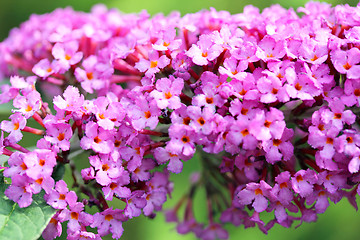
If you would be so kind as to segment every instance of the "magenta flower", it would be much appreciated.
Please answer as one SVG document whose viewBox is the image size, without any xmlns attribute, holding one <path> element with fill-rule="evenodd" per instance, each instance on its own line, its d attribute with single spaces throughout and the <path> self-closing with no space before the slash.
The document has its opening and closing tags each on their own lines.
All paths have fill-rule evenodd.
<svg viewBox="0 0 360 240">
<path fill-rule="evenodd" d="M 346 95 L 343 95 L 341 98 L 342 102 L 347 106 L 351 106 L 355 105 L 359 107 L 360 105 L 360 83 L 358 80 L 348 79 L 345 82 L 344 87 L 344 91 Z"/>
<path fill-rule="evenodd" d="M 154 151 L 154 156 L 155 158 L 159 164 L 163 164 L 167 162 L 169 162 L 167 166 L 167 169 L 172 172 L 176 173 L 180 173 L 182 171 L 183 165 L 182 161 L 181 160 L 187 159 L 185 156 L 177 155 L 167 151 L 166 149 L 162 148 L 156 148 Z"/>
<path fill-rule="evenodd" d="M 131 106 L 133 107 L 129 113 L 130 117 L 132 120 L 132 124 L 135 129 L 138 130 L 145 129 L 143 128 L 148 127 L 151 129 L 155 129 L 159 121 L 158 118 L 160 115 L 160 109 L 158 108 L 155 100 L 151 100 L 149 101 L 146 97 L 142 96 L 140 96 L 135 100 L 135 104 Z"/>
<path fill-rule="evenodd" d="M 65 90 L 63 94 L 64 98 L 60 96 L 58 96 L 54 97 L 54 104 L 58 109 L 70 111 L 77 111 L 83 106 L 84 102 L 84 96 L 80 94 L 78 89 L 72 86 L 68 86 L 66 90 Z"/>
<path fill-rule="evenodd" d="M 26 120 L 21 113 L 15 113 L 9 117 L 11 121 L 2 121 L 0 125 L 1 130 L 11 133 L 7 136 L 7 139 L 11 142 L 17 142 L 21 140 L 23 135 L 21 131 L 26 125 Z"/>
<path fill-rule="evenodd" d="M 46 58 L 44 59 L 43 59 L 36 64 L 34 66 L 32 70 L 34 73 L 40 77 L 45 78 L 53 74 L 53 73 L 57 73 L 59 69 L 58 70 L 59 66 L 58 63 L 55 61 L 51 62 Z"/>
<path fill-rule="evenodd" d="M 282 137 L 279 139 L 271 139 L 267 141 L 263 142 L 263 146 L 264 150 L 266 153 L 265 155 L 267 162 L 273 164 L 278 161 L 286 161 L 290 160 L 293 155 L 294 147 L 290 141 L 292 139 L 293 135 L 294 134 L 292 129 L 289 129 L 285 128 Z"/>
<path fill-rule="evenodd" d="M 253 206 L 255 211 L 260 213 L 266 210 L 268 206 L 268 199 L 273 202 L 275 198 L 276 197 L 272 195 L 271 190 L 272 189 L 270 185 L 268 185 L 265 181 L 261 180 L 259 184 L 257 183 L 251 183 L 247 184 L 245 189 L 241 190 L 237 195 L 239 203 L 243 205 L 247 205 L 252 203 L 252 207 Z"/>
<path fill-rule="evenodd" d="M 170 78 L 162 78 L 156 81 L 156 90 L 153 90 L 150 94 L 150 96 L 154 98 L 156 102 L 158 107 L 161 109 L 169 108 L 172 109 L 176 109 L 180 108 L 181 104 L 179 96 L 181 94 L 184 84 L 184 83 L 183 79 L 179 78 L 175 78 L 171 76 Z"/>
<path fill-rule="evenodd" d="M 191 48 L 186 52 L 186 55 L 191 58 L 194 63 L 201 66 L 208 64 L 208 62 L 213 60 L 217 58 L 223 50 L 223 48 L 219 45 L 215 44 L 211 41 L 211 37 L 208 35 L 203 35 L 199 38 L 200 40 L 196 43 L 198 44 L 193 44 Z"/>
<path fill-rule="evenodd" d="M 13 177 L 12 184 L 5 191 L 5 195 L 10 199 L 19 204 L 19 207 L 22 208 L 29 206 L 32 202 L 32 195 L 40 192 L 41 188 L 35 188 L 34 184 L 32 180 L 26 176 L 22 175 L 18 175 L 15 177 Z"/>
<path fill-rule="evenodd" d="M 307 169 L 309 170 L 299 170 L 291 179 L 293 190 L 301 196 L 303 197 L 308 196 L 313 193 L 314 184 L 317 182 L 318 178 L 316 172 L 313 170 Z"/>
<path fill-rule="evenodd" d="M 80 83 L 81 81 L 81 87 L 89 93 L 93 93 L 95 91 L 93 90 L 98 90 L 105 87 L 107 82 L 103 76 L 101 76 L 101 70 L 102 72 L 104 67 L 105 68 L 104 64 L 100 63 L 99 62 L 96 56 L 92 55 L 85 59 L 82 63 L 83 69 L 79 67 L 75 69 L 75 74 L 76 78 Z M 110 78 L 111 74 L 106 74 L 109 75 Z"/>
<path fill-rule="evenodd" d="M 355 79 L 360 78 L 360 66 L 356 64 L 360 63 L 360 50 L 356 48 L 352 48 L 347 51 L 337 50 L 331 52 L 331 59 L 333 63 L 336 70 L 343 74 L 346 74 L 348 78 Z"/>
<path fill-rule="evenodd" d="M 170 28 L 162 32 L 162 37 L 159 37 L 157 41 L 152 45 L 153 49 L 157 50 L 158 51 L 164 51 L 168 50 L 173 51 L 179 49 L 182 43 L 182 40 L 180 39 L 175 39 L 176 37 L 176 30 Z"/>
<path fill-rule="evenodd" d="M 90 156 L 89 159 L 90 164 L 94 167 L 96 173 L 95 178 L 98 183 L 104 186 L 109 184 L 114 180 L 120 177 L 125 170 L 121 165 L 120 167 L 120 162 L 117 162 L 113 161 L 109 155 L 105 155 L 101 154 L 103 155 Z"/>
<path fill-rule="evenodd" d="M 42 236 L 44 239 L 45 240 L 51 240 L 61 236 L 62 232 L 62 228 L 61 223 L 58 218 L 59 212 L 57 212 L 50 220 L 49 224 L 46 227 L 42 234 Z"/>
<path fill-rule="evenodd" d="M 280 79 L 276 77 L 269 76 L 267 77 L 261 77 L 261 78 L 257 80 L 257 87 L 260 93 L 261 93 L 260 97 L 260 101 L 264 103 L 272 103 L 278 101 L 282 102 L 286 102 L 289 100 L 289 96 L 286 90 L 286 88 L 283 84 Z"/>
<path fill-rule="evenodd" d="M 201 239 L 204 240 L 210 240 L 221 239 L 225 239 L 225 240 L 229 238 L 229 235 L 228 233 L 225 229 L 224 230 L 220 224 L 216 224 L 215 223 L 211 224 L 206 228 L 203 230 L 200 236 Z"/>
<path fill-rule="evenodd" d="M 94 222 L 93 216 L 85 212 L 84 211 L 84 206 L 81 202 L 76 202 L 68 205 L 70 209 L 63 209 L 60 215 L 64 220 L 68 221 L 67 227 L 68 229 L 68 234 L 73 234 L 78 232 L 81 228 L 81 226 L 88 226 L 92 223 Z"/>
<path fill-rule="evenodd" d="M 100 213 L 96 213 L 94 216 L 94 220 L 92 224 L 91 223 L 91 227 L 96 227 L 100 236 L 104 236 L 110 233 L 112 233 L 113 240 L 114 239 L 119 239 L 122 235 L 123 231 L 122 222 L 126 221 L 126 217 L 125 217 L 120 209 L 113 210 L 112 207 L 105 210 Z"/>
<path fill-rule="evenodd" d="M 55 189 L 51 190 L 49 193 L 44 196 L 45 199 L 49 205 L 56 209 L 65 209 L 69 204 L 73 204 L 76 202 L 77 198 L 76 193 L 73 191 L 69 191 L 67 187 L 67 185 L 62 179 L 55 184 Z"/>
<path fill-rule="evenodd" d="M 70 67 L 70 66 L 74 65 L 79 62 L 82 58 L 83 57 L 83 53 L 81 52 L 77 52 L 79 48 L 79 46 L 78 42 L 74 41 L 68 41 L 70 42 L 62 43 L 56 43 L 52 49 L 52 54 L 57 61 L 58 59 L 58 66 L 60 67 L 60 71 L 67 71 Z"/>
<path fill-rule="evenodd" d="M 15 98 L 13 103 L 14 107 L 19 108 L 18 110 L 12 110 L 15 112 L 19 112 L 23 114 L 26 119 L 27 119 L 34 115 L 34 113 L 38 111 L 40 109 L 41 105 L 41 99 L 40 94 L 36 91 L 31 91 L 25 96 L 23 96 L 19 95 Z"/>
<path fill-rule="evenodd" d="M 130 178 L 128 172 L 124 171 L 123 172 L 117 179 L 116 179 L 111 182 L 111 183 L 101 189 L 103 190 L 105 199 L 110 201 L 112 200 L 114 195 L 119 198 L 130 198 L 132 193 L 130 189 L 124 185 L 128 185 L 130 182 Z"/>
<path fill-rule="evenodd" d="M 65 151 L 69 150 L 70 146 L 70 140 L 73 135 L 73 133 L 70 125 L 65 123 L 59 123 L 55 124 L 47 124 L 46 127 L 47 129 L 45 139 L 51 143 L 57 145 L 61 150 Z"/>
<path fill-rule="evenodd" d="M 284 56 L 285 54 L 285 47 L 284 40 L 279 39 L 275 39 L 275 38 L 270 36 L 266 36 L 259 42 L 258 47 L 256 54 L 257 57 L 265 61 L 266 62 L 270 60 L 278 60 Z"/>
<path fill-rule="evenodd" d="M 301 46 L 299 50 L 299 57 L 300 59 L 312 64 L 320 64 L 324 62 L 325 62 L 328 57 L 328 49 L 325 43 L 319 42 L 310 38 L 311 39 L 306 39 L 303 41 Z"/>
<path fill-rule="evenodd" d="M 178 155 L 182 154 L 188 157 L 192 156 L 195 152 L 195 147 L 194 142 L 195 134 L 191 131 L 183 127 L 178 126 L 176 127 L 171 127 L 169 130 L 169 134 L 171 138 L 171 141 L 169 141 L 166 147 L 166 150 L 172 154 L 176 154 Z"/>
<path fill-rule="evenodd" d="M 162 69 L 166 67 L 170 63 L 170 59 L 165 56 L 166 55 L 159 56 L 159 54 L 157 51 L 153 51 L 149 53 L 149 59 L 147 60 L 143 58 L 138 62 L 135 64 L 135 68 L 139 70 L 140 72 L 144 72 L 146 77 L 151 78 Z"/>
<path fill-rule="evenodd" d="M 113 137 L 113 135 L 108 131 L 103 129 L 93 122 L 88 122 L 90 123 L 86 124 L 85 131 L 85 136 L 81 139 L 80 144 L 81 147 L 85 149 L 90 149 L 90 148 L 99 153 L 106 154 L 110 153 L 112 151 L 113 145 L 112 141 Z"/>
</svg>

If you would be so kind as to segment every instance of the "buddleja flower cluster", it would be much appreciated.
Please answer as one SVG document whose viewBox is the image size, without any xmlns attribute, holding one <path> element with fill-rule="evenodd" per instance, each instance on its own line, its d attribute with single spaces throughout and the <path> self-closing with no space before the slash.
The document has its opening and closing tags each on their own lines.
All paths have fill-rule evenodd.
<svg viewBox="0 0 360 240">
<path fill-rule="evenodd" d="M 174 208 L 166 211 L 167 221 L 177 222 L 177 231 L 182 234 L 192 232 L 200 239 L 228 239 L 228 232 L 222 227 L 226 223 L 251 227 L 257 225 L 264 233 L 276 224 L 288 227 L 295 223 L 316 221 L 317 215 L 324 212 L 332 201 L 336 203 L 345 197 L 356 207 L 356 197 L 360 192 L 359 184 L 360 150 L 359 118 L 360 96 L 360 7 L 340 6 L 332 7 L 328 4 L 311 2 L 296 11 L 284 9 L 276 5 L 261 11 L 252 6 L 245 7 L 243 13 L 232 15 L 225 11 L 208 10 L 182 16 L 178 13 L 150 17 L 145 11 L 138 14 L 122 14 L 98 5 L 89 13 L 76 12 L 71 9 L 59 9 L 47 15 L 34 15 L 18 29 L 14 29 L 1 45 L 1 66 L 3 76 L 10 76 L 10 85 L 1 85 L 0 103 L 12 102 L 14 107 L 8 121 L 2 121 L 1 128 L 6 134 L 1 136 L 1 153 L 9 157 L 2 173 L 12 181 L 5 194 L 22 207 L 30 206 L 33 195 L 45 191 L 44 198 L 49 205 L 58 210 L 43 233 L 44 239 L 53 239 L 62 234 L 61 223 L 67 222 L 67 239 L 98 239 L 107 234 L 118 240 L 123 232 L 122 223 L 141 214 L 152 217 L 159 211 L 174 187 L 169 178 L 171 173 L 182 173 L 183 161 L 201 161 L 202 170 L 193 176 L 187 191 Z M 194 212 L 196 191 L 205 188 L 208 219 L 202 223 Z M 35 149 L 28 149 L 19 144 L 24 132 L 29 132 L 40 136 Z M 72 187 L 66 184 L 58 170 L 69 164 L 73 182 Z M 78 169 L 73 154 L 81 151 L 88 155 L 80 161 L 88 162 L 88 168 Z M 26 125 L 31 117 L 39 123 L 37 128 Z M 123 203 L 121 209 L 114 208 L 111 204 L 118 200 Z M 99 211 L 91 216 L 89 209 Z M 89 227 L 98 230 L 89 233 Z"/>
</svg>

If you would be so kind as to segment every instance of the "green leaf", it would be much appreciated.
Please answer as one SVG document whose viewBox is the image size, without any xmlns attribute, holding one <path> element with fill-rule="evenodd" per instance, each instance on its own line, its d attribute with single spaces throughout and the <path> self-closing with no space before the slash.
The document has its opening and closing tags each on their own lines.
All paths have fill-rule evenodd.
<svg viewBox="0 0 360 240">
<path fill-rule="evenodd" d="M 18 204 L 7 198 L 4 193 L 5 190 L 9 185 L 0 182 L 0 240 L 35 240 L 39 238 L 42 232 L 45 228 L 49 222 L 51 218 L 57 211 L 47 204 L 43 198 L 43 193 L 38 194 L 33 196 L 33 200 L 32 204 L 28 207 L 24 208 L 20 208 Z"/>
<path fill-rule="evenodd" d="M 62 164 L 60 164 L 58 163 L 55 168 L 53 172 L 52 177 L 56 182 L 62 179 L 64 175 L 65 171 L 65 166 Z"/>
</svg>

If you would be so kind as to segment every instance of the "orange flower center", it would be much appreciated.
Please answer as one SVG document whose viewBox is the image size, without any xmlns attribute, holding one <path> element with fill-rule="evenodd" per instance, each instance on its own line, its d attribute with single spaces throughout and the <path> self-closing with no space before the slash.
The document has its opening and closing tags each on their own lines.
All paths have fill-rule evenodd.
<svg viewBox="0 0 360 240">
<path fill-rule="evenodd" d="M 146 111 L 145 113 L 144 111 L 145 117 L 147 119 L 151 117 L 151 112 L 150 111 Z"/>
<path fill-rule="evenodd" d="M 61 141 L 64 140 L 65 136 L 65 134 L 64 133 L 60 133 L 57 138 L 60 142 Z"/>
<path fill-rule="evenodd" d="M 86 77 L 87 75 L 88 80 L 92 80 L 94 77 L 92 72 L 88 73 L 86 73 Z"/>
<path fill-rule="evenodd" d="M 106 171 L 111 168 L 106 164 L 103 164 L 102 166 L 102 170 L 105 171 Z"/>
<path fill-rule="evenodd" d="M 65 58 L 68 62 L 71 58 L 71 56 L 67 54 L 66 53 Z"/>
<path fill-rule="evenodd" d="M 71 212 L 71 218 L 77 220 L 78 220 L 79 216 L 79 213 L 75 212 Z"/>
<path fill-rule="evenodd" d="M 18 130 L 19 128 L 19 123 L 17 122 L 15 123 L 14 124 L 14 129 L 12 130 Z"/>
<path fill-rule="evenodd" d="M 348 70 L 352 67 L 348 62 L 344 65 L 342 66 L 347 70 Z"/>
<path fill-rule="evenodd" d="M 109 214 L 105 216 L 105 220 L 109 221 L 113 219 L 113 216 Z"/>
<path fill-rule="evenodd" d="M 46 162 L 44 159 L 40 159 L 39 161 L 39 165 L 42 166 L 44 166 Z"/>
<path fill-rule="evenodd" d="M 249 133 L 248 129 L 245 129 L 241 131 L 241 133 L 243 136 L 244 137 L 248 135 Z"/>
<path fill-rule="evenodd" d="M 183 119 L 183 124 L 185 125 L 189 125 L 190 121 L 191 121 L 190 117 L 187 117 Z"/>
<path fill-rule="evenodd" d="M 158 63 L 157 61 L 151 61 L 150 64 L 150 68 L 154 68 L 157 67 Z"/>
<path fill-rule="evenodd" d="M 166 94 L 165 92 L 165 97 L 166 99 L 170 99 L 172 96 L 171 92 L 167 92 Z"/>
<path fill-rule="evenodd" d="M 204 125 L 205 124 L 205 120 L 201 117 L 196 121 L 201 125 Z"/>
<path fill-rule="evenodd" d="M 273 141 L 273 145 L 277 147 L 281 144 L 282 141 L 278 139 L 274 139 Z"/>
<path fill-rule="evenodd" d="M 181 138 L 182 142 L 186 143 L 190 142 L 190 140 L 188 136 L 184 136 Z"/>
</svg>

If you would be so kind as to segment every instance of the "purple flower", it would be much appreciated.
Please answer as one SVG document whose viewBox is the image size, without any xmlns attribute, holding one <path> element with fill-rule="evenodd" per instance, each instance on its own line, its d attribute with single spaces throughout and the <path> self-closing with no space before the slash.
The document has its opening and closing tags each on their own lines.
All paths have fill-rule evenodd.
<svg viewBox="0 0 360 240">
<path fill-rule="evenodd" d="M 56 124 L 46 124 L 46 130 L 47 136 L 46 134 L 45 139 L 53 144 L 57 145 L 61 150 L 65 151 L 69 150 L 70 146 L 70 140 L 73 135 L 73 133 L 70 125 L 65 123 L 58 123 Z"/>
<path fill-rule="evenodd" d="M 79 91 L 76 87 L 70 86 L 68 86 L 66 90 L 65 90 L 63 94 L 64 98 L 60 96 L 56 96 L 53 101 L 55 106 L 59 109 L 63 110 L 72 111 L 77 111 L 83 106 L 84 100 L 84 96 L 80 95 Z"/>
<path fill-rule="evenodd" d="M 265 61 L 266 62 L 270 60 L 277 60 L 281 58 L 285 55 L 285 47 L 284 40 L 280 39 L 276 39 L 273 37 L 267 35 L 259 42 L 258 47 L 256 54 L 257 57 Z"/>
<path fill-rule="evenodd" d="M 35 64 L 32 70 L 35 74 L 39 76 L 39 77 L 46 78 L 54 73 L 57 73 L 59 69 L 58 68 L 59 64 L 55 61 L 54 60 L 51 64 L 50 61 L 46 58 L 41 60 L 36 64 Z"/>
<path fill-rule="evenodd" d="M 299 170 L 291 179 L 293 190 L 297 193 L 302 197 L 306 197 L 313 193 L 314 184 L 317 182 L 318 178 L 316 172 L 313 170 L 307 169 L 309 170 Z"/>
<path fill-rule="evenodd" d="M 211 61 L 217 58 L 223 50 L 223 49 L 220 45 L 214 44 L 213 43 L 210 36 L 208 35 L 201 35 L 197 44 L 193 44 L 191 48 L 185 54 L 191 58 L 192 58 L 193 62 L 198 65 L 203 66 L 203 65 L 207 65 L 209 61 Z"/>
<path fill-rule="evenodd" d="M 24 175 L 17 175 L 12 177 L 12 183 L 5 191 L 5 195 L 11 200 L 19 204 L 19 207 L 22 208 L 29 206 L 32 202 L 32 195 L 40 192 L 41 188 L 36 188 L 34 185 L 33 180 L 32 180 L 28 177 Z"/>
<path fill-rule="evenodd" d="M 143 59 L 145 58 L 140 59 L 140 61 L 135 64 L 135 68 L 142 72 L 145 72 L 145 76 L 149 78 L 151 78 L 162 69 L 164 68 L 170 63 L 170 59 L 165 56 L 166 55 L 159 56 L 159 54 L 157 51 L 153 51 L 149 53 L 149 60 Z"/>
<path fill-rule="evenodd" d="M 83 56 L 83 52 L 77 52 L 79 47 L 79 46 L 78 42 L 74 41 L 68 41 L 70 42 L 62 43 L 56 43 L 52 49 L 52 54 L 57 61 L 58 59 L 58 65 L 63 71 L 67 71 L 70 67 L 71 65 L 75 65 L 77 63 L 81 60 Z"/>
<path fill-rule="evenodd" d="M 210 240 L 221 239 L 225 239 L 225 240 L 229 238 L 229 234 L 225 229 L 224 230 L 220 224 L 211 223 L 208 227 L 203 230 L 200 236 L 201 239 L 204 240 Z"/>
<path fill-rule="evenodd" d="M 336 50 L 331 52 L 331 59 L 337 71 L 343 74 L 346 74 L 348 78 L 355 79 L 360 78 L 360 66 L 356 64 L 360 63 L 360 50 L 356 48 L 352 48 L 346 51 L 340 50 Z"/>
<path fill-rule="evenodd" d="M 169 108 L 172 109 L 176 109 L 180 108 L 181 104 L 179 96 L 181 94 L 184 84 L 184 83 L 183 79 L 179 78 L 169 77 L 171 78 L 162 78 L 156 81 L 156 90 L 153 90 L 150 94 L 150 96 L 154 98 L 156 102 L 158 107 L 161 109 Z"/>
<path fill-rule="evenodd" d="M 119 239 L 122 235 L 123 231 L 122 222 L 126 221 L 127 220 L 125 216 L 123 214 L 122 210 L 119 209 L 113 210 L 112 207 L 105 210 L 100 213 L 96 213 L 94 216 L 94 220 L 92 224 L 91 223 L 91 227 L 95 227 L 98 229 L 98 233 L 100 236 L 104 236 L 110 233 L 112 233 L 112 238 L 115 239 Z"/>
<path fill-rule="evenodd" d="M 239 203 L 243 205 L 247 205 L 252 203 L 252 205 L 254 208 L 256 212 L 262 212 L 266 210 L 268 206 L 268 200 L 269 198 L 272 202 L 276 197 L 272 195 L 271 190 L 272 189 L 270 185 L 268 185 L 265 181 L 261 180 L 259 184 L 257 183 L 249 183 L 247 184 L 245 189 L 241 190 L 237 195 Z"/>
<path fill-rule="evenodd" d="M 101 89 L 105 87 L 107 82 L 105 77 L 110 78 L 112 72 L 109 73 L 111 74 L 106 73 L 106 65 L 99 62 L 97 57 L 93 55 L 85 59 L 82 63 L 83 69 L 79 67 L 75 69 L 75 74 L 76 78 L 80 83 L 81 81 L 81 87 L 89 93 L 93 93 L 94 91 L 92 90 L 97 90 Z M 107 74 L 102 74 L 104 72 Z"/>
<path fill-rule="evenodd" d="M 34 113 L 40 109 L 41 105 L 41 99 L 40 94 L 36 91 L 32 91 L 23 96 L 19 95 L 15 98 L 13 103 L 14 107 L 19 108 L 18 110 L 13 110 L 13 112 L 19 112 L 23 114 L 26 119 L 27 119 L 34 115 Z"/>
<path fill-rule="evenodd" d="M 69 204 L 73 204 L 77 199 L 76 193 L 73 191 L 69 191 L 66 184 L 62 179 L 55 184 L 55 189 L 54 189 L 50 192 L 44 196 L 45 199 L 49 205 L 56 209 L 65 209 Z"/>
<path fill-rule="evenodd" d="M 2 121 L 0 127 L 2 130 L 10 133 L 7 137 L 7 139 L 11 142 L 15 143 L 21 140 L 23 135 L 21 131 L 26 125 L 26 120 L 21 113 L 14 113 L 9 117 L 11 121 Z"/>
<path fill-rule="evenodd" d="M 113 136 L 109 131 L 103 129 L 93 122 L 90 122 L 86 124 L 85 131 L 85 136 L 81 139 L 80 144 L 80 146 L 84 149 L 90 149 L 90 148 L 99 153 L 106 154 L 110 153 L 112 150 L 113 146 L 112 142 Z"/>
</svg>

